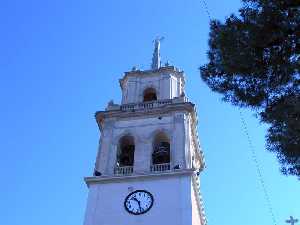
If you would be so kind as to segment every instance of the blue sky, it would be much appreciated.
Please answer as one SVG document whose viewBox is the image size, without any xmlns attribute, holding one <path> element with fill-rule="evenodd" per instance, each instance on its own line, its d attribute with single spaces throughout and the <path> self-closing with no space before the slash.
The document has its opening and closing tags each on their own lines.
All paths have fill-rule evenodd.
<svg viewBox="0 0 300 225">
<path fill-rule="evenodd" d="M 33 225 L 51 225 L 55 224 L 74 225 L 82 225 L 86 204 L 87 190 L 82 178 L 92 174 L 97 148 L 99 133 L 94 117 L 95 111 L 104 109 L 110 98 L 119 103 L 121 97 L 118 79 L 135 65 L 142 69 L 147 69 L 151 63 L 152 41 L 158 34 L 165 37 L 161 50 L 163 61 L 169 60 L 173 64 L 185 70 L 187 81 L 186 93 L 197 106 L 199 119 L 198 127 L 201 144 L 205 154 L 207 167 L 201 176 L 202 192 L 209 224 L 252 225 L 273 225 L 258 178 L 246 137 L 243 132 L 238 109 L 220 100 L 221 96 L 211 92 L 199 77 L 198 67 L 208 61 L 206 56 L 209 20 L 200 0 L 183 1 L 179 0 L 128 0 L 94 1 L 59 0 L 43 1 L 34 0 L 22 1 L 11 0 L 2 2 L 0 12 L 0 79 L 1 122 L 0 135 L 1 165 L 0 198 L 1 224 L 10 225 L 28 224 Z M 290 214 L 300 218 L 300 209 L 299 198 L 300 190 L 299 181 L 293 177 L 285 177 L 280 174 L 275 156 L 265 150 L 264 138 L 267 127 L 259 122 L 252 112 L 243 110 L 250 135 L 260 163 L 278 225 L 283 224 Z M 222 1 L 214 0 L 206 0 L 212 17 L 222 20 L 232 12 L 236 11 L 241 4 L 239 0 Z"/>
</svg>

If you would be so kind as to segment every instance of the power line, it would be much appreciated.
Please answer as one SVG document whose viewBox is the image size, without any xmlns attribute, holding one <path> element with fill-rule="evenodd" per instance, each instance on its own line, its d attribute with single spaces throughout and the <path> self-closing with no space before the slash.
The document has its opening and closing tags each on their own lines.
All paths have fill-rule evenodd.
<svg viewBox="0 0 300 225">
<path fill-rule="evenodd" d="M 207 4 L 205 0 L 202 0 L 202 1 L 204 8 L 204 9 L 207 14 L 210 21 L 212 20 L 211 17 Z"/>
<path fill-rule="evenodd" d="M 273 211 L 272 204 L 270 198 L 264 179 L 260 164 L 259 163 L 256 153 L 256 152 L 249 134 L 246 122 L 242 113 L 241 109 L 239 108 L 240 119 L 241 119 L 243 129 L 247 139 L 251 153 L 252 159 L 255 165 L 259 181 L 260 185 L 261 185 L 266 203 L 270 214 L 274 225 L 277 225 L 276 219 Z M 206 0 L 202 0 L 203 5 L 204 9 L 206 12 L 210 21 L 212 21 L 211 15 L 207 5 Z"/>
<path fill-rule="evenodd" d="M 260 183 L 263 191 L 265 200 L 274 225 L 277 225 L 276 219 L 273 210 L 272 205 L 268 191 L 266 186 L 261 168 L 260 164 L 257 157 L 256 152 L 249 134 L 246 122 L 242 113 L 241 109 L 239 107 L 239 113 L 243 129 L 247 139 L 251 153 L 252 158 L 255 165 L 259 180 Z"/>
</svg>

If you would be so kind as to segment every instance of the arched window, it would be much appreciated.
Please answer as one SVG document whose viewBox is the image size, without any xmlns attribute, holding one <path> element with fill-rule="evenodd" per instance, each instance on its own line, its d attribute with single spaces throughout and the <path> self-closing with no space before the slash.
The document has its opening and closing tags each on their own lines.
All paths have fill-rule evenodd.
<svg viewBox="0 0 300 225">
<path fill-rule="evenodd" d="M 163 164 L 168 164 L 170 163 L 170 141 L 168 137 L 165 133 L 161 132 L 155 136 L 153 144 L 152 165 Z M 165 170 L 170 169 L 170 166 L 168 165 L 167 167 L 162 170 Z"/>
<path fill-rule="evenodd" d="M 127 136 L 123 136 L 119 141 L 119 146 L 117 158 L 117 166 L 120 167 L 124 167 L 133 166 L 134 162 L 134 149 L 135 151 L 134 139 L 132 136 L 126 135 Z"/>
<path fill-rule="evenodd" d="M 156 91 L 154 88 L 147 88 L 144 92 L 143 96 L 143 100 L 144 102 L 149 101 L 153 101 L 157 100 L 157 96 Z"/>
</svg>

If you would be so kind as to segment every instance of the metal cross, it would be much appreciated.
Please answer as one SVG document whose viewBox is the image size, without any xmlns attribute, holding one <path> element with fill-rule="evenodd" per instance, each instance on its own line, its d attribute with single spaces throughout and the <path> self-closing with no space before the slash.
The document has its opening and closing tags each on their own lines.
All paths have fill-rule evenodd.
<svg viewBox="0 0 300 225">
<path fill-rule="evenodd" d="M 295 225 L 296 222 L 297 224 L 298 220 L 299 219 L 294 219 L 291 215 L 289 220 L 286 220 L 286 223 L 290 223 L 291 225 Z"/>
</svg>

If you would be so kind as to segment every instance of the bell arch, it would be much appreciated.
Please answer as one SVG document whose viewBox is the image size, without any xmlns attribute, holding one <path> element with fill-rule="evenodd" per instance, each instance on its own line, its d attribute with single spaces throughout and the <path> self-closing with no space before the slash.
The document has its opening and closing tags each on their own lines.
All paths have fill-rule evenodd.
<svg viewBox="0 0 300 225">
<path fill-rule="evenodd" d="M 117 157 L 117 161 L 116 163 L 118 167 L 124 167 L 131 166 L 131 168 L 134 164 L 134 160 L 135 144 L 134 137 L 131 135 L 128 134 L 123 136 L 119 139 L 118 146 Z"/>
<path fill-rule="evenodd" d="M 156 89 L 152 87 L 149 87 L 145 89 L 143 93 L 143 102 L 152 101 L 156 101 L 157 99 L 157 93 Z"/>
<path fill-rule="evenodd" d="M 156 133 L 153 139 L 153 143 L 152 148 L 153 146 L 152 159 L 152 165 L 165 164 L 170 164 L 171 159 L 170 144 L 170 139 L 168 135 L 164 132 L 162 131 L 160 131 Z"/>
</svg>

